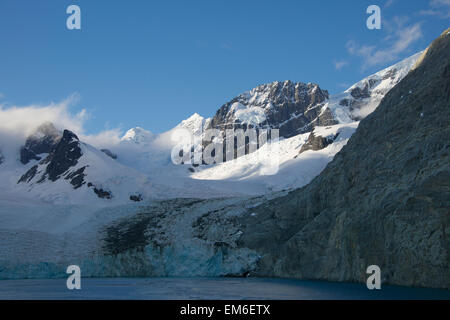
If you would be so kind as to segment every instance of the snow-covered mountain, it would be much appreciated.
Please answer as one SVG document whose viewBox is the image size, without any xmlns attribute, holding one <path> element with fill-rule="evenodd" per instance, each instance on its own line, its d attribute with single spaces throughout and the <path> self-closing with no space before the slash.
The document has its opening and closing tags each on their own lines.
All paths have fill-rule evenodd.
<svg viewBox="0 0 450 320">
<path fill-rule="evenodd" d="M 121 141 L 126 141 L 133 142 L 137 144 L 148 144 L 154 137 L 154 135 L 149 131 L 139 127 L 135 127 L 127 131 L 123 137 L 122 136 Z"/>
<path fill-rule="evenodd" d="M 332 111 L 333 118 L 340 123 L 346 123 L 363 119 L 369 114 L 373 112 L 387 93 L 398 83 L 402 80 L 413 67 L 423 52 L 419 52 L 407 58 L 360 81 L 353 85 L 342 93 L 331 96 L 327 102 L 325 107 Z"/>
<path fill-rule="evenodd" d="M 354 84 L 341 94 L 331 95 L 316 84 L 295 83 L 288 81 L 265 84 L 243 93 L 220 107 L 212 118 L 205 118 L 196 113 L 167 132 L 158 135 L 139 127 L 128 130 L 116 145 L 98 149 L 79 140 L 75 133 L 68 130 L 58 130 L 50 123 L 44 123 L 18 147 L 19 151 L 15 159 L 0 155 L 0 188 L 6 194 L 19 194 L 27 198 L 62 204 L 89 203 L 104 205 L 126 203 L 145 200 L 184 197 L 209 198 L 215 197 L 255 195 L 304 186 L 314 178 L 346 143 L 357 127 L 360 120 L 372 112 L 387 92 L 405 76 L 419 57 L 419 53 Z M 192 151 L 205 146 L 204 131 L 212 128 L 223 132 L 227 129 L 279 129 L 281 140 L 261 146 L 256 152 L 226 162 L 209 165 L 174 164 L 171 157 L 173 148 L 179 143 L 178 138 L 189 131 L 194 138 Z M 266 167 L 277 168 L 268 172 Z"/>
<path fill-rule="evenodd" d="M 298 134 L 310 131 L 316 125 L 320 125 L 324 126 L 337 123 L 330 116 L 326 109 L 322 110 L 325 102 L 329 97 L 328 91 L 322 89 L 316 84 L 294 83 L 290 81 L 285 81 L 261 85 L 253 89 L 238 96 L 222 106 L 211 120 L 209 124 L 211 128 L 225 129 L 248 128 L 246 127 L 280 129 L 280 137 L 291 137 Z"/>
<path fill-rule="evenodd" d="M 91 203 L 101 199 L 110 200 L 115 199 L 114 203 L 128 201 L 142 197 L 139 192 L 145 186 L 146 178 L 133 168 L 122 165 L 103 152 L 91 146 L 80 141 L 74 133 L 65 129 L 57 143 L 51 146 L 46 153 L 37 153 L 35 159 L 30 160 L 29 168 L 13 185 L 11 190 L 20 193 L 27 193 L 43 200 L 55 203 Z M 10 179 L 15 179 L 14 175 Z"/>
</svg>

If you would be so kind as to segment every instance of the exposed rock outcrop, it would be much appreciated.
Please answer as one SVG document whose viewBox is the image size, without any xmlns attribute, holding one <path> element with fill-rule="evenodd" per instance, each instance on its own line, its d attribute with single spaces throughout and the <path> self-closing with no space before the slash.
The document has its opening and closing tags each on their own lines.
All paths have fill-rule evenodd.
<svg viewBox="0 0 450 320">
<path fill-rule="evenodd" d="M 317 136 L 312 132 L 311 132 L 306 142 L 301 148 L 299 152 L 299 154 L 300 154 L 308 150 L 312 150 L 314 151 L 321 150 L 325 148 L 332 143 L 337 138 L 338 134 L 336 136 L 328 137 Z"/>
<path fill-rule="evenodd" d="M 41 154 L 48 154 L 52 152 L 56 147 L 62 136 L 60 132 L 56 129 L 52 123 L 48 122 L 38 127 L 38 128 L 34 134 L 27 138 L 25 145 L 21 148 L 20 153 L 20 160 L 23 164 L 27 164 L 31 160 L 42 160 Z"/>
<path fill-rule="evenodd" d="M 111 199 L 112 197 L 112 196 L 111 192 L 105 190 L 101 188 L 94 187 L 94 189 L 93 189 L 95 193 L 99 198 L 106 199 Z"/>
<path fill-rule="evenodd" d="M 72 132 L 68 130 L 64 130 L 63 136 L 54 151 L 44 161 L 44 163 L 48 163 L 45 175 L 48 175 L 48 177 L 51 181 L 55 181 L 65 172 L 71 167 L 77 164 L 79 159 L 82 155 L 80 144 L 78 137 Z"/>
<path fill-rule="evenodd" d="M 84 172 L 87 167 L 88 166 L 84 166 L 75 171 L 68 173 L 65 177 L 66 180 L 70 180 L 70 183 L 73 185 L 74 189 L 78 189 L 80 187 L 85 184 L 85 179 L 86 175 Z"/>
<path fill-rule="evenodd" d="M 64 174 L 68 173 L 68 170 L 77 164 L 79 159 L 82 155 L 80 144 L 77 136 L 72 132 L 68 130 L 64 130 L 62 137 L 47 157 L 39 162 L 39 164 L 34 166 L 30 169 L 19 179 L 18 183 L 25 182 L 29 182 L 34 179 L 34 177 L 42 172 L 42 174 L 37 182 L 38 183 L 42 183 L 47 179 L 51 181 L 56 181 Z M 65 178 L 69 180 L 72 185 L 77 188 L 84 184 L 84 175 L 83 173 L 85 168 L 81 168 L 75 172 L 68 174 Z"/>
<path fill-rule="evenodd" d="M 143 200 L 143 198 L 141 194 L 136 194 L 138 195 L 130 195 L 130 200 L 135 202 L 139 202 Z"/>
</svg>

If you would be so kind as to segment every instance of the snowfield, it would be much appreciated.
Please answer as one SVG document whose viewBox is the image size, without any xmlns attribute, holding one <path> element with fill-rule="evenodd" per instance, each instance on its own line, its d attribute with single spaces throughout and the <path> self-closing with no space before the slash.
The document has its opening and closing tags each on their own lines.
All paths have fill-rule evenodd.
<svg viewBox="0 0 450 320">
<path fill-rule="evenodd" d="M 280 139 L 276 146 L 271 146 L 269 143 L 263 146 L 255 152 L 236 159 L 208 167 L 199 169 L 199 171 L 191 175 L 194 179 L 205 180 L 221 180 L 240 181 L 243 185 L 256 182 L 266 186 L 269 191 L 279 191 L 285 189 L 296 188 L 304 186 L 323 170 L 326 165 L 334 156 L 347 142 L 350 137 L 357 128 L 358 122 L 349 123 L 326 127 L 316 127 L 314 131 L 315 136 L 330 137 L 338 136 L 334 142 L 324 149 L 316 151 L 309 150 L 299 154 L 301 148 L 305 143 L 311 133 L 302 134 L 288 139 Z M 261 172 L 267 162 L 273 165 L 278 165 L 278 171 L 272 175 L 262 175 Z"/>
</svg>

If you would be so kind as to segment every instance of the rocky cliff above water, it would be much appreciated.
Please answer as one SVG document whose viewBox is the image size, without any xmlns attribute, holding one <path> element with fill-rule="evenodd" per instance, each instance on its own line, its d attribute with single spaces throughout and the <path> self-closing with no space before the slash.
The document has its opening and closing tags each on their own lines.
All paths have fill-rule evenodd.
<svg viewBox="0 0 450 320">
<path fill-rule="evenodd" d="M 282 197 L 265 203 L 242 216 L 243 235 L 239 241 L 239 246 L 256 250 L 262 257 L 255 275 L 365 282 L 367 266 L 374 264 L 380 266 L 384 283 L 403 285 L 450 288 L 450 266 L 448 252 L 450 245 L 450 158 L 449 152 L 450 116 L 450 28 L 434 41 L 415 68 L 396 86 L 388 93 L 374 112 L 361 122 L 357 130 L 348 143 L 320 175 L 307 186 Z"/>
</svg>

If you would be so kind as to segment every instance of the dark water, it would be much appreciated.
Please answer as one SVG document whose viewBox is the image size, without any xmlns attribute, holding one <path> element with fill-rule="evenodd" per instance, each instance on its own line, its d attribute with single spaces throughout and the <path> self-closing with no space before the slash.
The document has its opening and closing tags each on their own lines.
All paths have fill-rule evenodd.
<svg viewBox="0 0 450 320">
<path fill-rule="evenodd" d="M 198 279 L 170 278 L 101 278 L 97 279 L 81 279 L 81 290 L 68 290 L 66 286 L 66 279 L 36 280 L 0 280 L 0 299 L 155 299 L 159 300 L 170 299 L 234 299 L 241 300 L 252 299 L 256 300 L 263 299 L 269 300 L 274 299 L 299 300 L 308 299 L 430 299 L 443 299 L 450 300 L 450 290 L 429 289 L 392 286 L 382 286 L 382 290 L 368 290 L 366 286 L 361 284 L 283 279 L 248 278 L 202 278 Z"/>
</svg>

